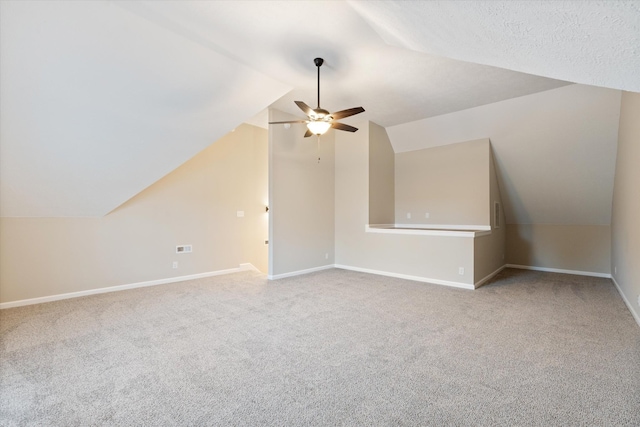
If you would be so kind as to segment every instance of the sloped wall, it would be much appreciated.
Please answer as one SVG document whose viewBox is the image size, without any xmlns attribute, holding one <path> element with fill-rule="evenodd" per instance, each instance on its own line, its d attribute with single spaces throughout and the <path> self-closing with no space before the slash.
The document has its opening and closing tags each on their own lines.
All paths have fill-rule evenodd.
<svg viewBox="0 0 640 427">
<path fill-rule="evenodd" d="M 622 96 L 619 134 L 612 216 L 612 271 L 613 277 L 635 318 L 640 326 L 640 93 L 623 92 Z"/>
<path fill-rule="evenodd" d="M 208 272 L 236 268 L 242 263 L 251 263 L 266 273 L 268 225 L 265 207 L 267 196 L 267 131 L 248 125 L 242 125 L 148 188 L 103 218 L 0 218 L 0 303 L 8 302 Z M 175 254 L 175 245 L 193 244 L 193 254 Z M 236 216 L 237 210 L 245 211 L 243 219 Z M 178 261 L 178 269 L 172 269 L 172 261 Z"/>
</svg>

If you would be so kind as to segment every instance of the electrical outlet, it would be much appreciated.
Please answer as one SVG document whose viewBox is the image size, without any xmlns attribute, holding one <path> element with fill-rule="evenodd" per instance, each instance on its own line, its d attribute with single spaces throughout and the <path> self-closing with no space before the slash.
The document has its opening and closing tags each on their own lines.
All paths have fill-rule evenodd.
<svg viewBox="0 0 640 427">
<path fill-rule="evenodd" d="M 464 275 L 464 270 L 466 270 L 462 267 L 459 267 L 459 275 Z"/>
<path fill-rule="evenodd" d="M 614 274 L 617 274 L 617 266 L 614 266 Z"/>
<path fill-rule="evenodd" d="M 176 246 L 176 253 L 190 253 L 194 250 L 192 250 L 192 245 L 178 245 L 180 246 Z"/>
<path fill-rule="evenodd" d="M 329 260 L 327 259 L 329 259 L 329 254 L 327 253 L 325 253 L 325 259 Z"/>
<path fill-rule="evenodd" d="M 177 269 L 178 267 L 178 262 L 176 261 L 174 261 L 172 267 L 173 269 Z"/>
<path fill-rule="evenodd" d="M 411 213 L 407 213 L 406 217 L 408 218 L 406 219 L 411 219 Z"/>
<path fill-rule="evenodd" d="M 245 216 L 245 215 L 244 211 L 237 211 L 237 217 L 239 217 L 240 218 Z"/>
<path fill-rule="evenodd" d="M 428 213 L 429 212 L 425 213 L 425 219 L 429 219 L 430 218 L 430 214 Z"/>
<path fill-rule="evenodd" d="M 638 306 L 640 306 L 640 295 L 638 295 L 638 300 L 637 303 L 638 301 Z"/>
</svg>

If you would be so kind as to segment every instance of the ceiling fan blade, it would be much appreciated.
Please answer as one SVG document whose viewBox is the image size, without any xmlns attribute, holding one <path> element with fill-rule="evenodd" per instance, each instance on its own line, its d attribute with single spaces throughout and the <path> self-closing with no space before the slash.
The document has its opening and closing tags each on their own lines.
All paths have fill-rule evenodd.
<svg viewBox="0 0 640 427">
<path fill-rule="evenodd" d="M 283 121 L 269 122 L 269 124 L 279 124 L 296 123 L 306 123 L 309 121 L 307 120 L 295 120 L 293 121 Z"/>
<path fill-rule="evenodd" d="M 314 111 L 305 103 L 301 101 L 294 101 L 299 108 L 308 116 L 310 116 L 314 114 Z"/>
<path fill-rule="evenodd" d="M 339 111 L 331 114 L 334 120 L 337 120 L 364 112 L 364 108 L 360 107 L 354 107 L 356 108 L 352 108 L 344 110 Z"/>
<path fill-rule="evenodd" d="M 304 135 L 305 138 L 312 136 L 313 134 L 308 128 L 306 132 Z"/>
<path fill-rule="evenodd" d="M 339 130 L 351 132 L 355 132 L 359 129 L 358 128 L 348 125 L 341 123 L 334 122 L 330 124 L 332 128 Z"/>
</svg>

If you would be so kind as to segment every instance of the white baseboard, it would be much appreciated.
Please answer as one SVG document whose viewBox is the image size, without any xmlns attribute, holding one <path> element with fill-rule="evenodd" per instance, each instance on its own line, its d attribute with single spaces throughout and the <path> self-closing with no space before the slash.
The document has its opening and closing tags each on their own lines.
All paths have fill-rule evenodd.
<svg viewBox="0 0 640 427">
<path fill-rule="evenodd" d="M 629 310 L 637 323 L 639 327 L 640 325 L 640 313 L 636 312 L 636 311 L 630 302 L 622 291 L 621 288 L 613 276 L 611 278 L 623 300 Z"/>
<path fill-rule="evenodd" d="M 268 275 L 268 280 L 274 280 L 301 275 L 308 274 L 313 272 L 325 270 L 329 269 L 334 268 L 333 264 L 328 265 L 301 270 L 275 275 Z"/>
<path fill-rule="evenodd" d="M 403 279 L 440 285 L 472 290 L 475 289 L 474 285 L 458 282 L 448 281 L 423 277 L 383 271 L 369 269 L 338 264 L 335 264 L 335 268 L 367 273 Z"/>
<path fill-rule="evenodd" d="M 261 271 L 252 264 L 250 263 L 241 263 L 239 266 L 239 271 L 253 271 L 261 273 Z"/>
<path fill-rule="evenodd" d="M 251 270 L 260 271 L 250 263 L 245 263 L 236 268 L 228 269 L 169 278 L 108 287 L 87 290 L 34 298 L 8 302 L 0 303 L 0 309 L 5 309 L 23 306 L 43 303 L 86 296 L 105 293 L 159 285 L 173 283 L 201 278 L 217 276 Z"/>
<path fill-rule="evenodd" d="M 572 270 L 561 269 L 530 266 L 510 264 L 508 264 L 504 267 L 512 268 L 530 270 L 556 273 L 577 275 L 606 278 L 612 278 L 611 274 L 605 273 L 592 272 Z"/>
<path fill-rule="evenodd" d="M 475 283 L 475 287 L 476 289 L 488 282 L 491 279 L 498 274 L 507 267 L 507 265 L 503 265 L 482 279 Z"/>
</svg>

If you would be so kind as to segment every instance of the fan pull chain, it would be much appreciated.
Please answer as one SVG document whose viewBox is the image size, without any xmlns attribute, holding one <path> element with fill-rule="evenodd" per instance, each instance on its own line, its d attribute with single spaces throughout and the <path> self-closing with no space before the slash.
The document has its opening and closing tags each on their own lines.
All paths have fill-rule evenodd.
<svg viewBox="0 0 640 427">
<path fill-rule="evenodd" d="M 317 135 L 317 151 L 318 159 L 318 163 L 320 163 L 320 154 L 319 149 L 320 135 Z"/>
</svg>

